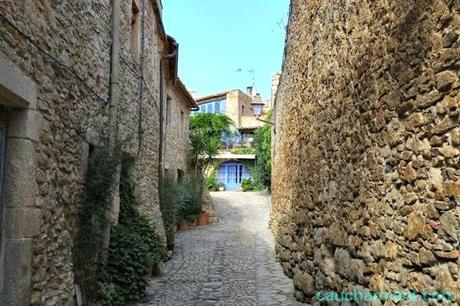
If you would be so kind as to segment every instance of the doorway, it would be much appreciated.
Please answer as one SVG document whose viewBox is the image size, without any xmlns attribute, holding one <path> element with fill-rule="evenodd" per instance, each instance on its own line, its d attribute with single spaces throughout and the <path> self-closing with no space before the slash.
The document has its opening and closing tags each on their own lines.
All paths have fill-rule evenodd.
<svg viewBox="0 0 460 306">
<path fill-rule="evenodd" d="M 225 187 L 225 191 L 226 190 L 232 191 L 241 189 L 241 184 L 242 180 L 247 178 L 251 178 L 250 174 L 246 167 L 242 164 L 237 162 L 228 162 L 230 163 L 225 163 L 220 166 L 219 171 L 218 179 L 218 183 L 223 183 Z"/>
</svg>

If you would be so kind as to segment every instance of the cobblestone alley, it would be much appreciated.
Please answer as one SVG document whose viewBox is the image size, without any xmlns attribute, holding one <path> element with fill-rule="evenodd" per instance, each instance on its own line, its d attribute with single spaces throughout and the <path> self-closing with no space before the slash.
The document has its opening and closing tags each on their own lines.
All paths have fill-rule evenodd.
<svg viewBox="0 0 460 306">
<path fill-rule="evenodd" d="M 273 237 L 267 226 L 270 204 L 269 196 L 259 193 L 225 192 L 217 192 L 212 194 L 219 217 L 218 223 L 185 231 L 179 232 L 176 240 L 175 253 L 171 261 L 167 262 L 162 276 L 152 279 L 147 298 L 136 306 L 157 305 L 227 305 L 301 305 L 293 298 L 293 290 L 292 281 L 284 275 L 279 263 L 275 261 Z"/>
</svg>

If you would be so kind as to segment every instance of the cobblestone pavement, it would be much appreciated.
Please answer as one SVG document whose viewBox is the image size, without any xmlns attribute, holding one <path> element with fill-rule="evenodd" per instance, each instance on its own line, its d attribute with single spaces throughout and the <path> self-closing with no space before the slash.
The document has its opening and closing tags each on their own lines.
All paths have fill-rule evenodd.
<svg viewBox="0 0 460 306">
<path fill-rule="evenodd" d="M 196 305 L 200 306 L 209 305 L 302 305 L 294 300 L 292 281 L 284 275 L 279 263 L 275 261 L 273 236 L 267 228 L 270 201 L 268 196 L 261 193 L 223 192 L 211 193 L 219 218 L 218 223 L 182 231 L 177 234 L 173 259 L 166 263 L 162 276 L 153 279 L 148 290 L 148 295 L 144 301 L 136 306 L 159 305 L 163 306 Z"/>
</svg>

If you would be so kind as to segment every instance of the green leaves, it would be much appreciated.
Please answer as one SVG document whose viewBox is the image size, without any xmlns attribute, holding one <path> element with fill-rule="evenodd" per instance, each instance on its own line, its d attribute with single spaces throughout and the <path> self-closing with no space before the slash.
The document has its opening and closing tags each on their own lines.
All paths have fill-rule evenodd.
<svg viewBox="0 0 460 306">
<path fill-rule="evenodd" d="M 221 114 L 202 113 L 198 113 L 190 118 L 190 136 L 192 147 L 189 154 L 190 162 L 195 165 L 202 171 L 212 162 L 212 158 L 218 153 L 221 145 L 221 138 L 223 133 L 231 133 L 230 127 L 233 125 L 233 121 L 225 115 Z"/>
<path fill-rule="evenodd" d="M 129 301 L 139 300 L 144 297 L 147 284 L 145 277 L 149 272 L 149 267 L 153 264 L 164 260 L 166 256 L 166 251 L 153 227 L 145 216 L 139 213 L 134 195 L 134 184 L 129 175 L 129 165 L 123 164 L 120 182 L 120 208 L 119 223 L 112 230 L 110 243 L 107 260 L 102 268 L 101 278 L 98 284 L 99 304 L 103 306 L 113 306 L 124 305 Z"/>
<path fill-rule="evenodd" d="M 241 185 L 242 188 L 244 192 L 248 191 L 252 191 L 254 188 L 253 181 L 249 178 L 245 179 L 243 179 Z"/>
<path fill-rule="evenodd" d="M 271 128 L 268 124 L 264 126 L 256 129 L 254 137 L 255 148 L 256 154 L 256 159 L 254 173 L 254 184 L 258 190 L 264 186 L 270 186 L 271 182 Z"/>
<path fill-rule="evenodd" d="M 95 147 L 90 155 L 88 162 L 87 181 L 81 197 L 79 216 L 79 229 L 75 241 L 74 252 L 75 273 L 78 281 L 86 298 L 91 299 L 94 297 L 95 289 L 93 285 L 97 279 L 98 264 L 100 264 L 103 256 L 102 252 L 103 234 L 109 223 L 107 216 L 107 212 L 111 204 L 111 196 L 113 192 L 115 174 L 120 161 L 118 148 L 106 147 Z"/>
<path fill-rule="evenodd" d="M 162 180 L 160 187 L 160 207 L 167 238 L 168 240 L 168 244 L 172 244 L 174 237 L 173 237 L 175 233 L 174 229 L 177 222 L 177 218 L 180 213 L 181 206 L 179 201 L 181 200 L 179 191 L 177 185 L 171 177 L 166 176 Z"/>
<path fill-rule="evenodd" d="M 231 152 L 233 154 L 255 154 L 256 152 L 255 148 L 247 147 L 242 147 L 244 148 L 240 148 L 232 149 Z"/>
</svg>

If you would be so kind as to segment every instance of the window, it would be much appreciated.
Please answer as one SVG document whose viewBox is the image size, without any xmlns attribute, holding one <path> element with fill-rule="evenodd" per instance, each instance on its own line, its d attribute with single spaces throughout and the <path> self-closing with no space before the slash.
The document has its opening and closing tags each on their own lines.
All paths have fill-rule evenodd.
<svg viewBox="0 0 460 306">
<path fill-rule="evenodd" d="M 205 113 L 209 113 L 220 114 L 225 113 L 226 109 L 226 100 L 224 99 L 219 101 L 204 103 L 206 104 L 201 104 L 198 111 L 195 112 L 199 113 L 203 112 Z"/>
<path fill-rule="evenodd" d="M 183 170 L 179 169 L 177 169 L 177 180 L 178 184 L 182 184 L 184 181 L 185 172 Z"/>
<path fill-rule="evenodd" d="M 131 53 L 134 60 L 138 60 L 139 59 L 140 51 L 140 12 L 139 7 L 137 3 L 137 0 L 133 0 L 132 3 L 132 9 L 131 30 Z"/>
<path fill-rule="evenodd" d="M 180 133 L 179 131 L 181 138 L 184 134 L 185 128 L 185 115 L 183 111 L 181 109 L 180 114 Z"/>
<path fill-rule="evenodd" d="M 166 105 L 166 110 L 165 114 L 166 118 L 165 119 L 165 123 L 167 126 L 171 125 L 171 110 L 172 100 L 170 96 L 167 96 Z"/>
<path fill-rule="evenodd" d="M 164 178 L 170 178 L 171 172 L 170 174 L 170 169 L 166 167 L 164 169 Z"/>
</svg>

